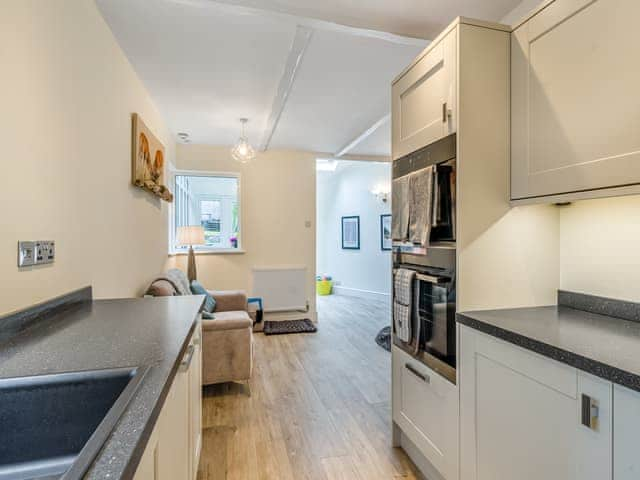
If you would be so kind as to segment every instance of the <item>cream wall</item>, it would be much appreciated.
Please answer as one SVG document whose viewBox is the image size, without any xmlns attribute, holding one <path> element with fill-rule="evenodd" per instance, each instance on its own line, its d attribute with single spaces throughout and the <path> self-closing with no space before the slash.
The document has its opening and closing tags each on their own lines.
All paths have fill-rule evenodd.
<svg viewBox="0 0 640 480">
<path fill-rule="evenodd" d="M 568 290 L 640 302 L 640 196 L 622 197 L 582 201 L 560 208 L 560 288 Z"/>
<path fill-rule="evenodd" d="M 174 142 L 161 117 L 91 0 L 38 1 L 34 0 L 3 0 L 0 4 L 0 106 L 0 141 L 3 146 L 1 160 L 4 180 L 0 194 L 1 215 L 0 238 L 0 313 L 5 313 L 86 285 L 93 285 L 96 297 L 122 297 L 140 294 L 148 281 L 165 266 L 167 247 L 166 224 L 167 204 L 130 185 L 131 112 L 138 112 L 167 148 L 167 160 L 174 158 Z M 16 248 L 17 240 L 56 240 L 57 257 L 55 264 L 20 270 L 16 266 Z"/>
<path fill-rule="evenodd" d="M 316 198 L 315 169 L 316 155 L 308 152 L 275 150 L 262 153 L 248 165 L 241 165 L 230 157 L 230 147 L 179 144 L 177 148 L 176 165 L 178 169 L 223 172 L 241 172 L 241 219 L 242 223 L 241 240 L 244 253 L 220 254 L 197 254 L 198 279 L 209 289 L 244 289 L 250 292 L 250 273 L 253 266 L 306 265 L 308 269 L 307 282 L 307 295 L 311 311 L 311 315 L 315 317 L 315 203 Z M 170 257 L 168 265 L 186 269 L 186 255 Z"/>
</svg>

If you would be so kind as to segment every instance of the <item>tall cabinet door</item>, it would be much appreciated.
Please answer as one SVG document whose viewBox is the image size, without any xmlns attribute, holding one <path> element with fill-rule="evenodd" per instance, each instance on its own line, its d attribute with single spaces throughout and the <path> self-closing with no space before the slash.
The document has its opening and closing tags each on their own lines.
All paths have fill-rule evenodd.
<svg viewBox="0 0 640 480">
<path fill-rule="evenodd" d="M 456 100 L 457 26 L 435 45 L 429 47 L 428 52 L 423 56 L 401 77 L 392 86 L 392 155 L 395 159 L 417 150 L 455 131 L 456 127 Z"/>
<path fill-rule="evenodd" d="M 640 71 L 638 60 L 640 4 L 637 0 L 556 0 L 516 30 L 512 36 L 512 200 L 630 185 L 640 183 L 640 96 L 638 90 Z"/>
</svg>

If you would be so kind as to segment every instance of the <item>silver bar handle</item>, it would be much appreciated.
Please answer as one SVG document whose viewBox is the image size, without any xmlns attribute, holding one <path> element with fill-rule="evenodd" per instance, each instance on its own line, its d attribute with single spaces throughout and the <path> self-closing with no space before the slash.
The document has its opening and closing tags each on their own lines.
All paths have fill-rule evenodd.
<svg viewBox="0 0 640 480">
<path fill-rule="evenodd" d="M 414 368 L 411 364 L 407 363 L 405 363 L 405 368 L 415 376 L 422 380 L 423 381 L 428 384 L 430 384 L 430 377 L 427 375 L 420 372 Z"/>
<path fill-rule="evenodd" d="M 599 408 L 598 401 L 587 395 L 583 394 L 581 396 L 581 421 L 582 425 L 593 430 L 597 430 L 598 428 Z"/>
<path fill-rule="evenodd" d="M 183 371 L 187 371 L 189 368 L 193 358 L 195 350 L 195 347 L 192 343 L 188 348 L 187 352 L 183 358 L 180 365 L 180 370 Z"/>
<path fill-rule="evenodd" d="M 447 122 L 447 102 L 444 102 L 442 105 L 442 122 L 445 123 Z"/>
<path fill-rule="evenodd" d="M 425 274 L 417 273 L 416 278 L 420 280 L 436 284 L 442 283 L 446 283 L 449 279 L 446 277 L 434 276 Z"/>
</svg>

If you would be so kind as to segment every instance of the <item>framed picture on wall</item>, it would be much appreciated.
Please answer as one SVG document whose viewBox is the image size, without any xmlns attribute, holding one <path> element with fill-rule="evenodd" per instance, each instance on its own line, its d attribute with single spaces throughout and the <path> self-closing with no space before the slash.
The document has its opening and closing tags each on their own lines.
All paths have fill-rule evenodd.
<svg viewBox="0 0 640 480">
<path fill-rule="evenodd" d="M 391 225 L 391 214 L 384 214 L 380 216 L 380 240 L 381 250 L 385 251 L 388 250 L 392 250 Z"/>
<path fill-rule="evenodd" d="M 356 250 L 360 249 L 360 216 L 345 216 L 341 218 L 342 224 L 342 249 L 352 249 Z"/>
</svg>

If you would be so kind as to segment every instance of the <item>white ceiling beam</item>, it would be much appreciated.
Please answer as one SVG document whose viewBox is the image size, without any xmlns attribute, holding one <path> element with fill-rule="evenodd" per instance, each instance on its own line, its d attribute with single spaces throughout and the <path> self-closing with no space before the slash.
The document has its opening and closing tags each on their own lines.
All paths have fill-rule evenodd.
<svg viewBox="0 0 640 480">
<path fill-rule="evenodd" d="M 363 132 L 343 147 L 337 152 L 333 155 L 337 158 L 340 158 L 352 150 L 370 136 L 382 126 L 388 122 L 390 118 L 390 114 L 386 114 Z"/>
<path fill-rule="evenodd" d="M 302 61 L 303 57 L 313 33 L 311 28 L 304 26 L 297 26 L 296 31 L 274 99 L 271 110 L 263 135 L 259 150 L 263 152 L 267 150 L 278 124 L 295 80 L 296 74 Z"/>
<path fill-rule="evenodd" d="M 333 31 L 363 37 L 374 38 L 397 44 L 425 47 L 430 43 L 429 40 L 395 34 L 383 31 L 351 26 L 314 18 L 307 17 L 274 10 L 258 8 L 245 5 L 246 1 L 240 0 L 171 0 L 172 2 L 203 8 L 210 8 L 233 14 L 261 16 L 264 17 L 266 15 L 272 18 L 278 18 L 317 30 Z"/>
</svg>

